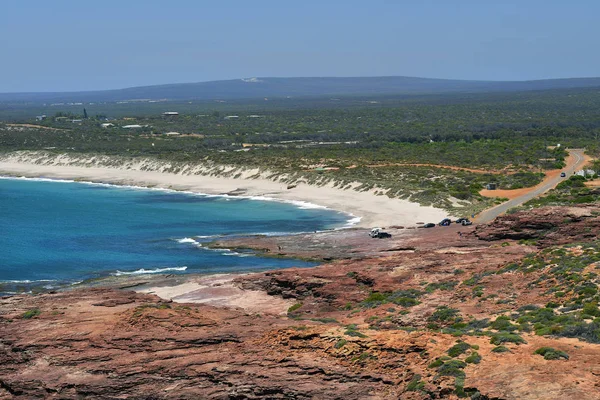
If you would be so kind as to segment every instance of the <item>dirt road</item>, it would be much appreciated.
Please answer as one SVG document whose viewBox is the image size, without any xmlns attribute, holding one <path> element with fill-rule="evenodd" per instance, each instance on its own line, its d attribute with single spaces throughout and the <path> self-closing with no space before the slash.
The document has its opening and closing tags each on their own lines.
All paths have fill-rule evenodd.
<svg viewBox="0 0 600 400">
<path fill-rule="evenodd" d="M 498 216 L 504 213 L 509 209 L 520 205 L 556 187 L 562 180 L 567 179 L 576 171 L 582 168 L 584 164 L 588 161 L 585 156 L 583 149 L 568 149 L 569 155 L 567 162 L 567 166 L 561 170 L 550 171 L 542 182 L 533 188 L 519 190 L 519 195 L 499 205 L 484 211 L 475 218 L 474 222 L 481 223 L 485 223 L 490 222 Z M 501 191 L 495 191 L 498 197 L 503 197 Z M 560 174 L 561 171 L 566 173 L 567 177 L 561 177 Z"/>
</svg>

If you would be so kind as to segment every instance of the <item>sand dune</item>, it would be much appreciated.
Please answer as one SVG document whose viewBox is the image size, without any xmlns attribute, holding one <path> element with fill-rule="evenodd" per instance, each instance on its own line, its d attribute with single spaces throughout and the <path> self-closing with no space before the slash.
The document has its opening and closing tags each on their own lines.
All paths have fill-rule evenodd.
<svg viewBox="0 0 600 400">
<path fill-rule="evenodd" d="M 305 202 L 349 213 L 360 219 L 356 226 L 363 227 L 399 225 L 413 226 L 418 222 L 436 222 L 448 216 L 446 211 L 432 207 L 427 207 L 404 200 L 375 195 L 374 190 L 367 192 L 361 192 L 336 188 L 331 184 L 323 186 L 315 186 L 301 183 L 289 190 L 286 183 L 268 179 L 270 172 L 253 169 L 241 170 L 235 167 L 208 165 L 172 165 L 171 163 L 148 159 L 132 159 L 112 158 L 104 156 L 89 156 L 57 155 L 41 152 L 16 152 L 0 156 L 0 175 L 69 179 L 148 187 L 157 187 L 211 194 L 225 194 L 264 197 L 285 201 Z"/>
</svg>

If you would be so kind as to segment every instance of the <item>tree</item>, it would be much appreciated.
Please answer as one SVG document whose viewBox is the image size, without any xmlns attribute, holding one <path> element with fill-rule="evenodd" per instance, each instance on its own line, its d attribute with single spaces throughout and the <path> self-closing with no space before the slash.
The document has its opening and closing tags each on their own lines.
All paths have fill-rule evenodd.
<svg viewBox="0 0 600 400">
<path fill-rule="evenodd" d="M 83 109 L 84 119 L 88 119 L 88 115 L 86 110 L 85 108 Z"/>
</svg>

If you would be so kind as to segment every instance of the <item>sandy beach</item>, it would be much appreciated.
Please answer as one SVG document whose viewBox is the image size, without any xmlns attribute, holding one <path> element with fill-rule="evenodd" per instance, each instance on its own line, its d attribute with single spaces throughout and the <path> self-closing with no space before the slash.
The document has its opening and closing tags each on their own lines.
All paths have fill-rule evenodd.
<svg viewBox="0 0 600 400">
<path fill-rule="evenodd" d="M 0 156 L 0 175 L 11 176 L 39 177 L 109 183 L 113 184 L 162 188 L 208 194 L 233 194 L 254 197 L 265 197 L 284 201 L 305 202 L 348 213 L 360 220 L 355 225 L 359 227 L 387 226 L 394 225 L 413 226 L 418 222 L 436 222 L 448 216 L 446 211 L 432 207 L 426 207 L 404 200 L 374 195 L 373 191 L 367 192 L 358 192 L 351 189 L 343 190 L 331 186 L 314 186 L 302 183 L 291 189 L 284 183 L 262 178 L 255 178 L 256 174 L 249 171 L 236 178 L 230 177 L 201 175 L 201 169 L 188 168 L 177 173 L 165 172 L 165 168 L 154 165 L 152 171 L 143 163 L 118 167 L 99 165 L 91 158 L 87 166 L 82 166 L 80 157 L 77 165 L 72 165 L 68 157 L 59 155 L 50 159 L 41 157 L 35 153 L 22 153 L 13 153 Z"/>
</svg>

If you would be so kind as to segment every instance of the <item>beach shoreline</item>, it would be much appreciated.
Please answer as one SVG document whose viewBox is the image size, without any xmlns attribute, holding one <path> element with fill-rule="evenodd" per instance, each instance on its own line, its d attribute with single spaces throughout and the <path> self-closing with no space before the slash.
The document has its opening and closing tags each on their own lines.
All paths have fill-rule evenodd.
<svg viewBox="0 0 600 400">
<path fill-rule="evenodd" d="M 62 159 L 60 163 L 36 163 L 34 157 L 11 157 L 10 153 L 0 158 L 0 175 L 13 177 L 44 178 L 81 181 L 147 188 L 157 188 L 211 195 L 225 195 L 262 200 L 275 200 L 293 203 L 299 206 L 320 206 L 348 214 L 352 226 L 367 228 L 377 226 L 389 226 L 394 225 L 413 226 L 418 222 L 436 222 L 448 216 L 445 210 L 424 206 L 404 200 L 391 198 L 371 192 L 360 192 L 350 189 L 345 190 L 328 185 L 318 186 L 300 183 L 291 188 L 285 183 L 267 179 L 244 176 L 239 177 L 213 176 L 197 174 L 176 173 L 132 167 L 122 168 L 107 166 L 90 166 L 72 165 Z"/>
</svg>

